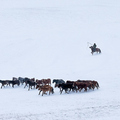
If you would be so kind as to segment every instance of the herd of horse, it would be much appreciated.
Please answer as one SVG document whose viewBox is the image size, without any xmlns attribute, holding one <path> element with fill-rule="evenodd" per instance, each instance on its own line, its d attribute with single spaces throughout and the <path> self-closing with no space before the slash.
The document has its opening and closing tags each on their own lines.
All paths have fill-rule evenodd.
<svg viewBox="0 0 120 120">
<path fill-rule="evenodd" d="M 73 92 L 81 92 L 83 90 L 86 92 L 91 89 L 91 90 L 98 89 L 99 87 L 99 83 L 97 81 L 93 80 L 83 80 L 71 81 L 69 80 L 65 81 L 62 79 L 53 79 L 52 83 L 51 80 L 50 78 L 46 79 L 43 79 L 39 80 L 34 78 L 30 78 L 24 77 L 26 78 L 18 77 L 19 78 L 13 77 L 12 80 L 0 80 L 1 85 L 1 89 L 6 86 L 12 86 L 14 88 L 15 85 L 20 86 L 20 85 L 24 85 L 24 89 L 26 87 L 28 87 L 28 92 L 29 90 L 34 88 L 39 90 L 39 96 L 42 91 L 42 97 L 45 94 L 49 93 L 49 95 L 54 93 L 54 90 L 57 86 L 60 90 L 60 93 L 61 95 L 64 90 L 66 94 L 67 93 L 68 93 L 72 91 Z M 56 86 L 52 87 L 51 83 L 56 84 L 54 85 Z"/>
</svg>

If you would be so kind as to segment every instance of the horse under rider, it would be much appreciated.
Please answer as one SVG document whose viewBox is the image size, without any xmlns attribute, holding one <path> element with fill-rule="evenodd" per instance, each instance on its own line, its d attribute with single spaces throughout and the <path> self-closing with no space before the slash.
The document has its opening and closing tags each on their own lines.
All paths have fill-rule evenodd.
<svg viewBox="0 0 120 120">
<path fill-rule="evenodd" d="M 97 46 L 95 42 L 93 45 L 93 51 L 95 52 Z"/>
</svg>

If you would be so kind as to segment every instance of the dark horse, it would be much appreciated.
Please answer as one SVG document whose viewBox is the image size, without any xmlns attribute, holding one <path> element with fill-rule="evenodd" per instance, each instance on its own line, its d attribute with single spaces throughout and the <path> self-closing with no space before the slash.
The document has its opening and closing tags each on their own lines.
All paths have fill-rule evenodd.
<svg viewBox="0 0 120 120">
<path fill-rule="evenodd" d="M 99 53 L 100 55 L 101 51 L 99 48 L 94 49 L 93 46 L 88 47 L 91 49 L 91 53 L 93 54 L 95 52 Z"/>
</svg>

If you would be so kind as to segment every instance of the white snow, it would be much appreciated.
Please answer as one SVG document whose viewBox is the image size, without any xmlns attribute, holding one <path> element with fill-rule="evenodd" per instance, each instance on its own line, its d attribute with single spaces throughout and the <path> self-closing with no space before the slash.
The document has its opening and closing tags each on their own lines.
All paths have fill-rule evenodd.
<svg viewBox="0 0 120 120">
<path fill-rule="evenodd" d="M 79 79 L 84 80 L 97 80 L 101 88 L 84 92 L 84 91 L 76 93 L 70 92 L 70 94 L 65 94 L 64 92 L 60 95 L 58 88 L 54 88 L 55 93 L 52 95 L 43 95 L 45 96 L 38 95 L 39 90 L 33 89 L 28 92 L 28 88 L 24 88 L 24 86 L 7 87 L 0 89 L 0 120 L 46 120 L 105 120 L 120 120 L 120 92 L 119 88 L 120 84 L 120 57 L 119 53 L 120 39 L 120 1 L 118 0 L 59 0 L 19 0 L 0 0 L 0 80 L 9 80 L 13 77 L 26 77 L 40 79 L 47 78 L 56 79 L 73 80 L 75 81 Z M 97 54 L 91 55 L 91 52 L 89 48 L 90 44 L 96 43 L 98 48 L 102 49 L 102 54 Z"/>
</svg>

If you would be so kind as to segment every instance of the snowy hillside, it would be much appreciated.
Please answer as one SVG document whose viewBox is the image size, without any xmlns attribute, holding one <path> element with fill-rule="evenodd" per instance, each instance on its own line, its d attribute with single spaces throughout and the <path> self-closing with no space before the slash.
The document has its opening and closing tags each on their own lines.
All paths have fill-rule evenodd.
<svg viewBox="0 0 120 120">
<path fill-rule="evenodd" d="M 75 81 L 79 79 L 84 80 L 96 80 L 100 84 L 100 88 L 86 92 L 65 94 L 59 95 L 59 88 L 54 88 L 55 94 L 51 95 L 38 96 L 38 91 L 34 89 L 30 91 L 22 86 L 13 88 L 11 87 L 0 89 L 1 100 L 0 104 L 1 108 L 0 113 L 0 119 L 7 120 L 27 120 L 31 119 L 38 120 L 42 119 L 55 120 L 92 120 L 94 119 L 99 120 L 119 120 L 120 116 L 119 114 L 120 110 L 119 86 L 120 74 L 120 56 L 119 54 L 120 38 L 119 30 L 120 32 L 120 0 L 106 0 L 78 0 L 74 1 L 70 0 L 59 0 L 61 1 L 53 0 L 22 0 L 18 1 L 14 0 L 0 0 L 0 80 L 9 80 L 13 77 L 26 77 L 40 79 L 46 78 L 57 79 L 64 79 L 65 81 L 70 80 Z M 95 42 L 98 48 L 102 49 L 102 54 L 97 54 L 91 55 L 91 51 L 88 47 Z"/>
</svg>

